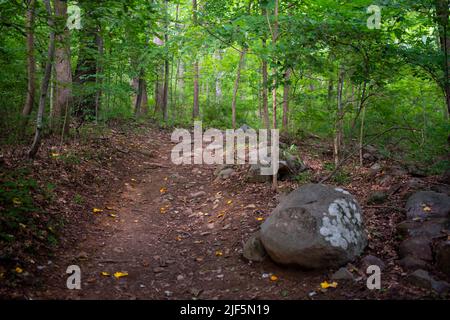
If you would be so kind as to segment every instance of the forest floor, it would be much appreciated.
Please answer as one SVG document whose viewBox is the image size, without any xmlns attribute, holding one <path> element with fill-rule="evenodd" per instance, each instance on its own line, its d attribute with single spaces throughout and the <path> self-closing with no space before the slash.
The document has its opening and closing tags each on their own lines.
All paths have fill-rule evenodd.
<svg viewBox="0 0 450 320">
<path fill-rule="evenodd" d="M 372 254 L 382 259 L 387 266 L 382 275 L 382 290 L 368 290 L 366 284 L 366 275 L 358 260 L 348 266 L 358 281 L 338 281 L 337 288 L 321 289 L 319 284 L 329 280 L 334 270 L 309 271 L 279 266 L 269 260 L 259 263 L 246 262 L 242 256 L 243 243 L 255 232 L 278 203 L 283 194 L 299 186 L 298 182 L 281 181 L 279 193 L 272 192 L 270 184 L 245 182 L 245 167 L 238 168 L 236 174 L 226 180 L 218 180 L 214 172 L 217 166 L 195 165 L 175 165 L 170 160 L 170 153 L 174 144 L 170 140 L 170 132 L 146 126 L 138 130 L 118 129 L 105 130 L 100 137 L 65 144 L 63 148 L 55 149 L 56 142 L 46 144 L 35 161 L 26 165 L 40 185 L 50 182 L 55 184 L 54 199 L 41 201 L 55 216 L 63 217 L 65 223 L 57 244 L 48 255 L 45 246 L 32 255 L 21 249 L 20 244 L 15 247 L 16 257 L 0 263 L 0 296 L 21 299 L 380 299 L 435 298 L 431 292 L 410 286 L 405 280 L 406 274 L 396 263 L 398 242 L 395 229 L 396 224 L 404 219 L 403 209 L 406 196 L 411 192 L 411 177 L 406 174 L 392 177 L 387 185 L 379 184 L 381 177 L 371 176 L 366 168 L 348 168 L 350 179 L 340 186 L 350 191 L 362 205 L 370 242 L 364 254 Z M 299 146 L 302 157 L 311 170 L 313 177 L 323 176 L 326 158 L 313 143 Z M 68 290 L 66 286 L 68 265 L 77 265 L 81 267 L 82 290 Z M 391 190 L 387 204 L 379 206 L 366 205 L 368 195 L 375 190 Z M 3 155 L 3 167 L 16 169 L 20 166 L 14 159 L 21 152 L 5 151 Z M 434 184 L 435 177 L 420 179 L 423 186 Z"/>
</svg>

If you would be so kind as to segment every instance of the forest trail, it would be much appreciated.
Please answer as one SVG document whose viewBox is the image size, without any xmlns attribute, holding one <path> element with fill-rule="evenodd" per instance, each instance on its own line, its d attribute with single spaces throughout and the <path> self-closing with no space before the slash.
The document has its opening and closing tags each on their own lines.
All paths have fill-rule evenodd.
<svg viewBox="0 0 450 320">
<path fill-rule="evenodd" d="M 242 260 L 242 245 L 271 212 L 276 203 L 275 195 L 270 189 L 270 184 L 247 184 L 235 178 L 231 181 L 216 181 L 213 166 L 184 165 L 176 166 L 170 160 L 170 152 L 173 145 L 168 134 L 160 134 L 151 138 L 151 156 L 141 163 L 137 173 L 119 182 L 123 187 L 119 190 L 111 190 L 103 205 L 97 205 L 101 212 L 91 213 L 96 216 L 95 222 L 81 235 L 77 246 L 58 255 L 51 272 L 47 272 L 46 289 L 31 298 L 100 299 L 272 299 L 280 298 L 295 299 L 307 299 L 309 293 L 317 290 L 326 275 L 319 271 L 307 272 L 280 267 L 269 261 L 255 264 Z M 66 268 L 71 264 L 79 265 L 81 269 L 82 290 L 67 290 L 66 285 Z M 113 277 L 117 271 L 128 275 L 119 278 Z M 341 294 L 329 292 L 329 297 Z"/>
</svg>

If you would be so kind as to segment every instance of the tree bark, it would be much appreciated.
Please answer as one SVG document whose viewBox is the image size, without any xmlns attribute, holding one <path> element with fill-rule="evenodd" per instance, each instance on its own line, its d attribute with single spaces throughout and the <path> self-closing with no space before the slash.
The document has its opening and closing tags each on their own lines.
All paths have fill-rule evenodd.
<svg viewBox="0 0 450 320">
<path fill-rule="evenodd" d="M 198 57 L 195 57 L 194 66 L 193 65 L 194 77 L 194 81 L 193 112 L 193 119 L 198 118 L 199 114 L 199 66 Z M 193 25 L 196 26 L 197 24 L 197 0 L 192 0 L 193 16 Z"/>
<path fill-rule="evenodd" d="M 288 128 L 289 108 L 289 98 L 290 84 L 289 84 L 291 73 L 291 69 L 287 69 L 284 75 L 284 80 L 283 101 L 283 112 L 282 127 L 283 131 L 287 132 Z"/>
<path fill-rule="evenodd" d="M 272 111 L 273 113 L 272 118 L 272 122 L 273 129 L 277 129 L 277 75 L 277 71 L 274 67 L 272 71 L 273 78 L 272 101 Z M 278 0 L 274 0 L 274 17 L 273 36 L 272 41 L 275 46 L 278 38 L 278 18 L 279 2 Z M 272 188 L 276 191 L 278 188 L 277 178 L 277 174 L 273 174 L 272 184 Z"/>
<path fill-rule="evenodd" d="M 439 37 L 441 46 L 441 50 L 443 54 L 444 58 L 443 65 L 444 76 L 443 83 L 443 90 L 445 95 L 447 108 L 447 116 L 450 115 L 450 61 L 449 56 L 450 52 L 450 37 L 448 28 L 449 26 L 449 0 L 435 0 L 436 8 L 436 19 L 439 26 Z"/>
<path fill-rule="evenodd" d="M 342 150 L 341 150 L 343 138 L 343 115 L 344 117 L 343 111 L 342 98 L 344 82 L 344 70 L 339 70 L 338 82 L 337 97 L 337 113 L 335 127 L 334 150 L 334 160 L 336 167 L 340 162 L 341 156 Z"/>
<path fill-rule="evenodd" d="M 27 91 L 26 100 L 23 109 L 22 114 L 24 117 L 28 117 L 32 110 L 34 104 L 36 87 L 36 61 L 34 53 L 34 42 L 35 44 L 34 35 L 35 9 L 36 0 L 28 0 L 28 3 L 26 15 L 26 31 L 27 37 L 26 41 L 27 55 Z M 24 122 L 24 127 L 26 124 Z"/>
<path fill-rule="evenodd" d="M 240 54 L 240 58 L 238 66 L 237 71 L 236 77 L 234 85 L 232 103 L 232 123 L 233 129 L 236 129 L 236 108 L 237 96 L 239 85 L 241 73 L 242 68 L 243 68 L 245 56 L 247 49 L 248 48 L 243 48 Z"/>
<path fill-rule="evenodd" d="M 52 71 L 52 65 L 54 57 L 55 49 L 55 40 L 54 23 L 52 10 L 50 0 L 44 0 L 44 4 L 48 15 L 48 23 L 50 30 L 47 59 L 45 68 L 44 77 L 42 81 L 41 87 L 41 91 L 38 110 L 37 116 L 36 129 L 34 139 L 31 147 L 28 152 L 28 158 L 34 158 L 38 151 L 40 147 L 42 136 L 43 122 L 43 118 L 45 107 L 49 84 Z"/>
<path fill-rule="evenodd" d="M 68 109 L 71 103 L 72 93 L 71 85 L 72 85 L 71 57 L 70 46 L 70 36 L 69 31 L 66 27 L 67 15 L 67 2 L 60 0 L 54 0 L 55 15 L 57 20 L 57 32 L 55 35 L 55 84 L 53 100 L 53 106 L 51 114 L 52 122 L 52 131 L 67 133 L 69 128 L 69 120 L 64 118 L 69 114 Z"/>
</svg>

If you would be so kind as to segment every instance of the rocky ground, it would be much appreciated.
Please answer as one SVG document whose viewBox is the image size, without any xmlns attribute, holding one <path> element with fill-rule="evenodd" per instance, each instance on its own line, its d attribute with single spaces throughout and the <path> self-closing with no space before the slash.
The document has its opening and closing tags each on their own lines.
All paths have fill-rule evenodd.
<svg viewBox="0 0 450 320">
<path fill-rule="evenodd" d="M 214 166 L 187 165 L 177 166 L 170 161 L 170 151 L 174 145 L 170 140 L 170 132 L 143 127 L 132 132 L 128 129 L 107 130 L 97 139 L 93 135 L 56 149 L 57 142 L 49 142 L 34 163 L 21 164 L 19 150 L 2 152 L 2 179 L 6 179 L 6 172 L 26 166 L 40 186 L 52 182 L 54 197 L 47 199 L 35 194 L 33 199 L 54 218 L 61 217 L 66 223 L 54 232 L 59 234 L 57 244 L 50 246 L 44 242 L 31 252 L 22 247 L 34 236 L 23 227 L 23 240 L 12 243 L 2 242 L 0 254 L 0 295 L 7 298 L 26 299 L 334 299 L 363 299 L 448 298 L 448 228 L 448 184 L 437 177 L 421 177 L 417 170 L 407 170 L 376 155 L 376 150 L 368 150 L 365 167 L 359 168 L 350 163 L 343 168 L 349 177 L 338 176 L 327 183 L 351 192 L 362 208 L 368 244 L 360 256 L 342 267 L 335 266 L 314 270 L 282 266 L 267 258 L 258 263 L 243 258 L 243 245 L 256 233 L 277 205 L 285 200 L 286 194 L 309 182 L 316 182 L 328 174 L 329 155 L 325 144 L 315 140 L 297 145 L 304 166 L 310 168 L 296 180 L 280 181 L 278 194 L 272 191 L 270 184 L 249 179 L 248 167 L 218 168 Z M 375 264 L 382 268 L 381 290 L 369 290 L 366 285 L 366 267 Z M 68 265 L 79 265 L 82 272 L 82 290 L 68 290 L 66 286 Z M 406 204 L 407 199 L 417 191 L 434 190 L 442 194 L 437 201 L 435 193 L 421 194 Z"/>
</svg>

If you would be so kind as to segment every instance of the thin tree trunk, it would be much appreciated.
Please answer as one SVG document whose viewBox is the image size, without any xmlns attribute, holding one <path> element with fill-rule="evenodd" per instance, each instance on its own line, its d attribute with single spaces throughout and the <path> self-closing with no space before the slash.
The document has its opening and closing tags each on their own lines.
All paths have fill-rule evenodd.
<svg viewBox="0 0 450 320">
<path fill-rule="evenodd" d="M 441 50 L 444 56 L 443 67 L 444 74 L 443 89 L 445 95 L 447 108 L 447 118 L 450 114 L 450 61 L 449 57 L 450 45 L 450 39 L 448 27 L 449 25 L 449 0 L 435 0 L 436 6 L 436 17 L 439 27 L 439 37 L 441 46 Z"/>
<path fill-rule="evenodd" d="M 96 123 L 98 122 L 99 114 L 101 108 L 102 86 L 103 63 L 104 47 L 104 43 L 100 28 L 99 29 L 96 36 L 96 41 L 98 50 L 98 54 L 99 56 L 97 62 L 96 84 L 97 88 L 96 87 L 95 108 L 95 115 Z"/>
<path fill-rule="evenodd" d="M 195 57 L 194 66 L 193 65 L 194 77 L 194 86 L 193 107 L 193 117 L 194 119 L 198 117 L 199 115 L 199 66 L 198 57 Z M 196 26 L 197 24 L 197 0 L 192 0 L 193 18 L 193 25 Z"/>
<path fill-rule="evenodd" d="M 28 158 L 34 158 L 39 149 L 41 142 L 42 136 L 43 122 L 43 118 L 45 107 L 48 90 L 52 69 L 52 63 L 54 58 L 55 48 L 55 40 L 54 23 L 52 10 L 50 0 L 44 0 L 44 4 L 48 15 L 48 24 L 50 28 L 50 32 L 48 48 L 48 52 L 44 76 L 41 86 L 41 93 L 40 97 L 37 117 L 36 128 L 34 139 L 31 147 L 28 153 Z"/>
<path fill-rule="evenodd" d="M 53 131 L 67 133 L 69 129 L 69 120 L 64 118 L 69 114 L 66 108 L 70 106 L 72 95 L 72 76 L 71 63 L 70 40 L 69 30 L 66 28 L 67 14 L 67 2 L 59 0 L 54 0 L 55 15 L 58 20 L 58 30 L 55 36 L 55 82 L 53 102 L 53 107 L 51 112 L 52 126 Z"/>
<path fill-rule="evenodd" d="M 144 77 L 145 75 L 145 71 L 142 67 L 139 73 L 138 88 L 138 89 L 135 106 L 135 115 L 140 115 L 141 113 L 141 108 L 144 92 L 145 81 Z"/>
<path fill-rule="evenodd" d="M 363 165 L 363 147 L 364 135 L 364 131 L 365 119 L 366 109 L 364 105 L 362 105 L 362 112 L 361 125 L 359 139 L 359 153 L 360 167 L 364 166 Z"/>
<path fill-rule="evenodd" d="M 289 107 L 289 98 L 290 84 L 289 84 L 291 73 L 291 69 L 289 69 L 285 71 L 284 80 L 283 101 L 283 112 L 282 127 L 283 131 L 287 132 L 288 131 L 288 127 Z"/>
<path fill-rule="evenodd" d="M 238 66 L 237 71 L 236 77 L 234 85 L 232 103 L 232 123 L 233 129 L 236 129 L 236 108 L 237 96 L 239 85 L 240 78 L 242 69 L 244 64 L 245 55 L 247 50 L 247 48 L 243 48 L 240 54 L 240 58 Z"/>
<path fill-rule="evenodd" d="M 343 111 L 342 98 L 344 82 L 344 73 L 342 69 L 339 72 L 338 82 L 337 103 L 337 114 L 335 128 L 334 151 L 334 159 L 336 167 L 339 164 L 342 150 L 341 151 L 343 135 L 342 129 L 343 131 Z"/>
<path fill-rule="evenodd" d="M 272 122 L 273 129 L 277 129 L 277 71 L 274 67 L 272 71 L 273 78 L 272 101 L 272 109 L 273 114 L 272 117 Z M 277 41 L 278 35 L 278 18 L 279 2 L 278 0 L 274 0 L 274 17 L 273 36 L 272 41 L 275 46 Z M 272 188 L 276 191 L 278 189 L 277 174 L 273 174 L 272 184 Z M 274 143 L 274 141 L 271 142 Z"/>
<path fill-rule="evenodd" d="M 28 117 L 32 110 L 34 104 L 36 87 L 36 62 L 34 52 L 34 32 L 35 10 L 35 0 L 29 0 L 28 3 L 26 15 L 26 30 L 27 38 L 26 42 L 27 54 L 27 91 L 26 100 L 23 109 L 22 114 L 24 117 Z M 24 127 L 26 124 L 24 122 Z"/>
</svg>

